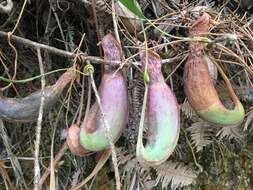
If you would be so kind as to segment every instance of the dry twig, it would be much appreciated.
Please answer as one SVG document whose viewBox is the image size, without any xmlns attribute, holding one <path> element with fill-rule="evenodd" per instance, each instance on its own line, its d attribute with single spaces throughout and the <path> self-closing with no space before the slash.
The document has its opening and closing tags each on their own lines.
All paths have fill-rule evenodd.
<svg viewBox="0 0 253 190">
<path fill-rule="evenodd" d="M 46 50 L 51 53 L 56 55 L 68 58 L 72 58 L 74 59 L 77 55 L 77 54 L 67 51 L 66 51 L 50 46 L 40 43 L 32 41 L 28 39 L 23 38 L 15 35 L 12 35 L 12 40 L 18 43 L 24 44 L 25 45 L 34 49 L 40 48 L 42 50 Z M 82 60 L 85 61 L 89 60 L 90 61 L 93 63 L 98 64 L 110 64 L 115 63 L 115 65 L 122 62 L 116 61 L 111 61 L 105 60 L 95 56 L 86 56 L 82 54 L 83 55 L 80 55 Z M 164 59 L 162 60 L 162 64 L 167 64 L 172 63 L 181 59 L 182 59 L 182 56 L 177 56 L 173 58 Z M 132 65 L 135 65 L 138 66 L 142 64 L 139 62 L 127 62 L 124 66 L 128 67 Z M 0 38 L 7 38 L 8 36 L 8 34 L 6 32 L 0 31 Z"/>
<path fill-rule="evenodd" d="M 40 171 L 39 158 L 40 141 L 41 137 L 41 131 L 42 125 L 43 111 L 45 99 L 45 94 L 44 90 L 45 86 L 45 81 L 44 70 L 42 61 L 41 52 L 39 48 L 38 47 L 37 52 L 39 63 L 40 71 L 42 75 L 41 80 L 41 85 L 42 93 L 40 105 L 38 118 L 37 123 L 36 134 L 35 147 L 34 156 L 35 154 L 34 169 L 34 190 L 39 190 Z"/>
</svg>

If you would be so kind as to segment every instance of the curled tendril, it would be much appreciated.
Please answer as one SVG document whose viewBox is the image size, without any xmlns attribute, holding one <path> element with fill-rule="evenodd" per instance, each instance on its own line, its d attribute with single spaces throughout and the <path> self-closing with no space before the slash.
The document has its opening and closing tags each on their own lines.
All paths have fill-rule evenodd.
<svg viewBox="0 0 253 190">
<path fill-rule="evenodd" d="M 94 73 L 94 69 L 93 65 L 92 65 L 89 63 L 84 67 L 83 72 L 85 76 L 89 76 L 93 74 Z"/>
</svg>

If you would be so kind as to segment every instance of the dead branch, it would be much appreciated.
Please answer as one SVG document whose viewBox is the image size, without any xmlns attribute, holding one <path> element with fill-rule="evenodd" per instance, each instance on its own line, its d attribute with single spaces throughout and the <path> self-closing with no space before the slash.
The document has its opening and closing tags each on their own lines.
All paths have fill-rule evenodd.
<svg viewBox="0 0 253 190">
<path fill-rule="evenodd" d="M 63 50 L 50 46 L 40 43 L 32 41 L 28 39 L 23 38 L 12 34 L 11 39 L 14 41 L 18 43 L 23 44 L 31 48 L 35 49 L 39 48 L 42 50 L 46 50 L 51 53 L 56 55 L 68 58 L 72 58 L 72 59 L 76 58 L 77 54 L 67 51 Z M 98 64 L 114 64 L 123 63 L 119 61 L 110 61 L 94 56 L 82 56 L 82 60 L 85 61 L 89 60 L 90 61 L 93 63 Z M 181 59 L 182 59 L 183 56 L 178 56 L 171 58 L 162 60 L 162 64 L 167 64 L 172 63 Z M 132 65 L 139 66 L 142 64 L 139 62 L 129 62 L 123 65 L 127 67 L 130 66 Z M 6 32 L 0 31 L 0 38 L 8 38 L 8 33 Z"/>
<path fill-rule="evenodd" d="M 59 151 L 56 155 L 54 159 L 54 165 L 57 169 L 57 165 L 61 159 L 65 152 L 68 148 L 67 143 L 64 143 L 60 150 Z M 50 173 L 50 165 L 45 171 L 41 178 L 40 177 L 39 186 L 40 188 L 38 189 L 42 189 L 42 187 L 45 181 L 49 175 Z"/>
<path fill-rule="evenodd" d="M 34 163 L 34 190 L 39 190 L 40 169 L 39 158 L 40 147 L 41 135 L 42 126 L 43 112 L 43 111 L 45 103 L 45 94 L 44 90 L 46 81 L 45 82 L 45 77 L 44 75 L 41 79 L 41 85 L 42 95 L 40 99 L 40 103 L 38 116 L 36 130 L 35 150 L 34 153 L 35 158 Z M 40 49 L 37 49 L 37 54 L 39 62 L 40 71 L 43 76 L 44 74 L 44 70 L 41 53 Z"/>
</svg>

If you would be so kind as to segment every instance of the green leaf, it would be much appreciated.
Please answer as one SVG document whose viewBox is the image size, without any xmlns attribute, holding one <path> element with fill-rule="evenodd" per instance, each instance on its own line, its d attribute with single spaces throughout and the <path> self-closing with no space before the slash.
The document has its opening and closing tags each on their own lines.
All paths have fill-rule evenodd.
<svg viewBox="0 0 253 190">
<path fill-rule="evenodd" d="M 137 16 L 143 19 L 145 19 L 145 17 L 141 10 L 139 4 L 135 1 L 137 0 L 119 0 L 121 3 L 133 13 Z"/>
</svg>

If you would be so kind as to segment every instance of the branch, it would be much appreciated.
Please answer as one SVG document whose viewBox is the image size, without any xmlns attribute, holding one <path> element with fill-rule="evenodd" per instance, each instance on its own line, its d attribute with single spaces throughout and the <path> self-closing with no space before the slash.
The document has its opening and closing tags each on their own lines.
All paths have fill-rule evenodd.
<svg viewBox="0 0 253 190">
<path fill-rule="evenodd" d="M 58 169 L 58 165 L 62 157 L 64 156 L 65 152 L 68 148 L 66 141 L 56 155 L 54 159 L 54 166 L 57 166 Z M 50 164 L 46 169 L 44 173 L 40 179 L 39 184 L 39 189 L 42 189 L 42 187 L 47 178 L 50 174 Z"/>
<path fill-rule="evenodd" d="M 36 134 L 35 147 L 34 156 L 35 154 L 34 169 L 34 190 L 39 190 L 40 171 L 39 159 L 39 155 L 41 135 L 42 124 L 43 112 L 45 100 L 45 94 L 44 90 L 45 86 L 45 76 L 42 76 L 41 81 L 41 85 L 42 93 L 40 105 L 38 118 L 37 121 Z M 44 74 L 44 71 L 42 59 L 40 50 L 38 47 L 37 51 L 37 55 L 38 57 L 40 70 L 41 74 Z"/>
<path fill-rule="evenodd" d="M 16 36 L 17 35 L 12 35 L 11 38 L 14 41 L 18 43 L 23 44 L 31 48 L 35 49 L 39 48 L 42 50 L 46 50 L 51 53 L 56 55 L 68 58 L 72 58 L 74 59 L 77 55 L 77 54 L 67 51 L 63 50 L 50 46 L 40 43 L 32 41 L 31 40 Z M 105 60 L 95 56 L 83 56 L 83 58 L 86 62 L 88 60 L 96 64 L 118 64 L 123 62 L 115 61 L 111 61 Z M 172 63 L 176 61 L 181 60 L 183 57 L 183 55 L 179 56 L 178 56 L 171 58 L 162 60 L 162 64 L 167 64 Z M 140 62 L 127 62 L 127 63 L 123 65 L 127 67 L 132 65 L 139 66 L 142 64 Z M 6 32 L 0 31 L 0 39 L 3 38 L 8 38 L 8 34 Z"/>
</svg>

